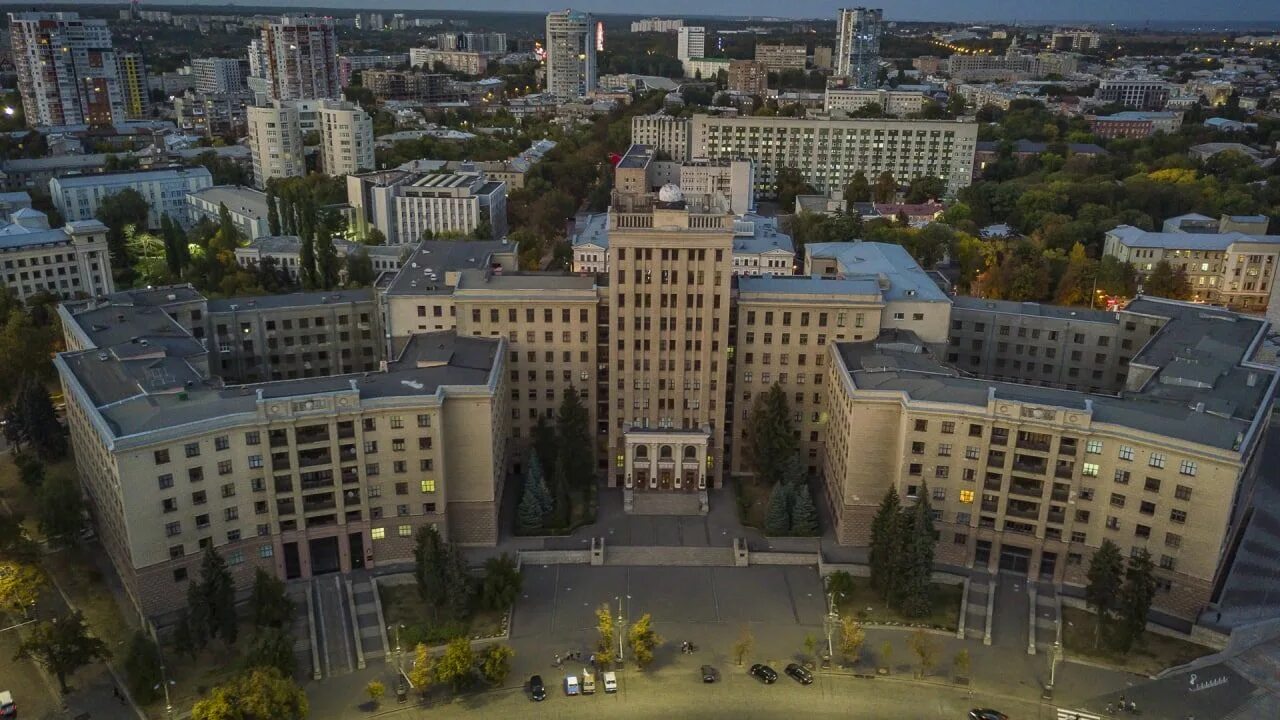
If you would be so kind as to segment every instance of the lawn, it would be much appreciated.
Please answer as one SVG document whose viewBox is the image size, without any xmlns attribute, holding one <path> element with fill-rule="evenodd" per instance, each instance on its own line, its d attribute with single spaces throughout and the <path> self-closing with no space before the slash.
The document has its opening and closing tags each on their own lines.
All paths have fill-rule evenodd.
<svg viewBox="0 0 1280 720">
<path fill-rule="evenodd" d="M 1095 614 L 1078 608 L 1062 607 L 1063 639 L 1067 656 L 1075 656 L 1116 666 L 1136 673 L 1151 676 L 1167 668 L 1184 664 L 1194 659 L 1217 652 L 1211 648 L 1175 638 L 1146 631 L 1126 656 L 1107 647 L 1105 629 L 1101 648 L 1094 647 L 1096 620 Z"/>
<path fill-rule="evenodd" d="M 433 622 L 428 607 L 422 599 L 416 584 L 389 585 L 380 583 L 378 587 L 386 620 L 390 626 L 404 624 L 400 637 L 402 649 L 413 647 L 421 642 L 430 646 L 444 644 L 462 634 L 472 638 L 494 636 L 501 633 L 506 613 L 477 608 L 467 622 Z M 394 644 L 395 638 L 389 636 L 388 641 Z"/>
<path fill-rule="evenodd" d="M 754 474 L 750 476 L 738 476 L 733 479 L 738 506 L 740 522 L 745 526 L 759 529 L 763 529 L 770 495 L 772 489 L 770 485 L 758 479 Z"/>
<path fill-rule="evenodd" d="M 850 596 L 843 597 L 839 603 L 841 615 L 853 615 L 863 622 L 873 624 L 900 624 L 921 625 L 948 630 L 957 630 L 964 586 L 935 583 L 931 585 L 932 612 L 927 616 L 920 618 L 908 618 L 889 607 L 871 587 L 868 578 L 854 578 L 854 589 Z"/>
</svg>

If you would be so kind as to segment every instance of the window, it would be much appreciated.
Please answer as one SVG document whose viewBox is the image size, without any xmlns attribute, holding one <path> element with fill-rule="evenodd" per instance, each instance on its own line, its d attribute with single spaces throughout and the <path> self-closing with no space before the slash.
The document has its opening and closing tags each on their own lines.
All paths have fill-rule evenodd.
<svg viewBox="0 0 1280 720">
<path fill-rule="evenodd" d="M 1094 463 L 1083 463 L 1081 472 L 1082 476 L 1097 477 L 1099 473 L 1099 466 Z"/>
<path fill-rule="evenodd" d="M 1166 555 L 1161 555 L 1159 563 L 1160 568 L 1168 570 L 1174 570 L 1175 568 L 1176 561 L 1174 557 Z"/>
<path fill-rule="evenodd" d="M 169 554 L 171 559 L 181 559 L 184 555 L 184 549 L 183 545 L 179 544 L 180 545 L 171 546 L 169 549 Z"/>
<path fill-rule="evenodd" d="M 221 486 L 221 497 L 228 498 L 234 496 L 236 492 L 234 483 L 227 483 Z"/>
<path fill-rule="evenodd" d="M 168 463 L 170 460 L 169 451 L 166 449 L 154 451 L 154 458 L 155 464 L 159 465 Z"/>
<path fill-rule="evenodd" d="M 263 465 L 262 455 L 249 455 L 248 458 L 248 466 L 251 468 L 261 468 Z"/>
<path fill-rule="evenodd" d="M 401 537 L 412 537 L 412 526 L 406 524 L 404 525 L 399 525 L 397 529 L 397 534 Z"/>
<path fill-rule="evenodd" d="M 928 421 L 922 419 L 918 419 L 914 421 L 914 427 L 915 431 L 919 432 L 923 432 L 927 431 Z"/>
<path fill-rule="evenodd" d="M 385 539 L 385 528 L 371 528 L 371 538 L 374 540 L 380 540 Z"/>
<path fill-rule="evenodd" d="M 1185 524 L 1187 517 L 1187 513 L 1183 510 L 1175 509 L 1171 511 L 1170 518 L 1171 521 L 1181 524 Z"/>
<path fill-rule="evenodd" d="M 965 459 L 975 460 L 979 459 L 980 451 L 979 447 L 975 446 L 967 446 L 965 452 Z"/>
<path fill-rule="evenodd" d="M 925 449 L 925 444 L 922 442 L 913 442 L 911 448 L 911 453 L 914 455 L 920 455 L 924 453 Z"/>
<path fill-rule="evenodd" d="M 1119 459 L 1129 461 L 1133 459 L 1134 449 L 1129 446 L 1121 446 L 1118 455 Z"/>
<path fill-rule="evenodd" d="M 1180 474 L 1188 476 L 1195 476 L 1197 473 L 1197 462 L 1186 460 L 1182 460 L 1179 469 Z"/>
<path fill-rule="evenodd" d="M 946 497 L 946 488 L 941 488 L 936 487 L 931 489 L 932 500 L 944 501 Z"/>
<path fill-rule="evenodd" d="M 959 491 L 959 499 L 961 503 L 971 504 L 974 500 L 974 491 L 963 489 Z"/>
<path fill-rule="evenodd" d="M 1165 540 L 1165 546 L 1172 548 L 1178 548 L 1181 546 L 1182 536 L 1175 533 L 1166 533 Z"/>
<path fill-rule="evenodd" d="M 181 534 L 181 523 L 177 521 L 174 522 L 166 523 L 165 528 L 166 536 L 171 537 Z"/>
<path fill-rule="evenodd" d="M 1162 468 L 1165 466 L 1166 456 L 1162 453 L 1152 453 L 1148 461 L 1149 466 L 1157 468 Z"/>
<path fill-rule="evenodd" d="M 951 457 L 951 452 L 952 446 L 949 444 L 939 444 L 937 450 L 937 455 L 944 457 Z"/>
<path fill-rule="evenodd" d="M 1144 485 L 1144 490 L 1151 492 L 1159 492 L 1161 485 L 1160 479 L 1151 477 L 1146 477 Z"/>
<path fill-rule="evenodd" d="M 1091 454 L 1101 454 L 1103 447 L 1103 443 L 1099 440 L 1088 440 L 1086 444 L 1086 453 Z"/>
<path fill-rule="evenodd" d="M 1181 485 L 1177 485 L 1175 489 L 1175 496 L 1177 500 L 1188 501 L 1191 499 L 1192 490 L 1189 486 Z"/>
<path fill-rule="evenodd" d="M 943 421 L 941 427 L 941 432 L 944 434 L 953 434 L 955 430 L 955 423 L 951 421 Z"/>
<path fill-rule="evenodd" d="M 205 504 L 207 500 L 205 491 L 199 491 L 192 493 L 192 503 L 195 505 L 200 505 Z"/>
<path fill-rule="evenodd" d="M 1077 509 L 1075 512 L 1075 521 L 1082 524 L 1088 524 L 1090 517 L 1090 511 Z"/>
<path fill-rule="evenodd" d="M 937 466 L 935 469 L 935 477 L 944 479 L 949 477 L 949 466 Z"/>
<path fill-rule="evenodd" d="M 395 491 L 397 495 L 408 495 L 408 482 L 396 482 L 395 485 Z"/>
<path fill-rule="evenodd" d="M 1071 536 L 1071 542 L 1076 543 L 1085 543 L 1087 540 L 1087 536 L 1085 532 L 1079 531 L 1072 531 Z"/>
<path fill-rule="evenodd" d="M 1081 488 L 1079 492 L 1079 496 L 1080 500 L 1087 501 L 1092 501 L 1094 498 L 1094 488 Z"/>
<path fill-rule="evenodd" d="M 273 545 L 269 544 L 265 544 L 260 546 L 259 553 L 260 558 L 269 558 L 273 556 L 274 552 Z"/>
<path fill-rule="evenodd" d="M 166 473 L 159 476 L 158 479 L 159 490 L 168 489 L 173 487 L 173 475 Z"/>
<path fill-rule="evenodd" d="M 200 449 L 198 441 L 197 443 L 187 443 L 184 447 L 185 456 L 188 458 L 196 457 L 200 455 Z"/>
<path fill-rule="evenodd" d="M 1112 493 L 1110 497 L 1110 505 L 1119 508 L 1123 508 L 1126 502 L 1126 498 L 1124 495 L 1117 493 Z"/>
<path fill-rule="evenodd" d="M 201 482 L 203 479 L 203 469 L 199 467 L 188 469 L 189 482 Z"/>
<path fill-rule="evenodd" d="M 1151 528 L 1148 526 L 1139 524 L 1135 526 L 1135 537 L 1144 538 L 1149 538 L 1151 533 Z"/>
<path fill-rule="evenodd" d="M 1131 476 L 1129 471 L 1119 469 L 1115 471 L 1114 480 L 1117 484 L 1128 484 Z"/>
<path fill-rule="evenodd" d="M 162 511 L 166 513 L 177 511 L 177 503 L 175 498 L 166 498 L 162 500 Z"/>
<path fill-rule="evenodd" d="M 432 479 L 421 481 L 421 493 L 434 493 L 436 490 L 436 481 Z"/>
<path fill-rule="evenodd" d="M 224 475 L 231 474 L 233 470 L 231 460 L 224 460 L 218 462 L 217 466 L 219 475 Z"/>
<path fill-rule="evenodd" d="M 224 509 L 224 520 L 229 521 L 227 522 L 238 520 L 238 507 L 231 507 Z"/>
<path fill-rule="evenodd" d="M 260 433 L 257 431 L 251 431 L 244 434 L 246 444 L 251 446 L 260 444 Z"/>
<path fill-rule="evenodd" d="M 229 440 L 227 436 L 217 436 L 215 439 L 215 451 L 224 451 L 229 449 Z"/>
<path fill-rule="evenodd" d="M 1106 520 L 1106 528 L 1113 530 L 1118 530 L 1120 526 L 1120 522 L 1118 518 L 1113 516 L 1108 516 Z"/>
</svg>

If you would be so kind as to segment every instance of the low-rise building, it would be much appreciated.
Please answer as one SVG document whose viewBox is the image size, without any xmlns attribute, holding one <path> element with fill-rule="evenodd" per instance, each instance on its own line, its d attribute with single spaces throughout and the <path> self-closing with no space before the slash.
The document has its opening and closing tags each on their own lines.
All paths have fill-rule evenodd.
<svg viewBox="0 0 1280 720">
<path fill-rule="evenodd" d="M 214 223 L 219 223 L 221 208 L 225 206 L 233 223 L 246 239 L 250 241 L 269 234 L 268 201 L 265 193 L 255 189 L 241 186 L 225 185 L 206 188 L 189 194 L 187 198 L 190 222 L 195 223 L 205 218 Z"/>
<path fill-rule="evenodd" d="M 849 89 L 827 88 L 823 109 L 829 112 L 850 112 L 859 110 L 868 104 L 879 106 L 886 115 L 900 117 L 923 110 L 929 99 L 923 92 L 909 92 L 879 89 Z"/>
<path fill-rule="evenodd" d="M 488 180 L 479 172 L 459 172 L 423 173 L 391 170 L 349 175 L 347 179 L 348 201 L 354 210 L 355 228 L 362 237 L 370 226 L 379 228 L 391 245 L 414 244 L 429 237 L 452 236 L 473 236 L 478 230 L 487 238 L 501 239 L 507 235 L 506 190 L 502 182 Z"/>
<path fill-rule="evenodd" d="M 1150 112 L 1126 111 L 1107 116 L 1092 116 L 1088 118 L 1091 132 L 1099 137 L 1108 139 L 1121 138 L 1143 138 L 1151 136 L 1156 132 L 1174 133 L 1182 125 L 1182 113 L 1169 111 L 1165 112 Z"/>
<path fill-rule="evenodd" d="M 438 74 L 410 71 L 369 69 L 361 72 L 361 85 L 370 90 L 379 101 L 394 100 L 408 100 L 427 103 L 453 101 L 458 95 L 450 90 L 450 76 L 446 74 Z"/>
<path fill-rule="evenodd" d="M 25 206 L 18 197 L 0 197 L 7 209 L 0 213 L 0 279 L 17 299 L 24 302 L 38 295 L 47 294 L 65 299 L 109 293 L 114 290 L 110 257 L 106 241 L 107 227 L 95 219 L 69 222 L 61 228 L 50 228 L 46 214 L 30 208 L 28 195 Z"/>
<path fill-rule="evenodd" d="M 1098 104 L 1117 104 L 1139 111 L 1162 111 L 1169 101 L 1172 94 L 1172 85 L 1159 77 L 1141 76 L 1121 76 L 1101 80 L 1092 100 Z"/>
<path fill-rule="evenodd" d="M 67 222 L 93 220 L 104 202 L 110 202 L 111 196 L 126 189 L 131 189 L 139 193 L 149 204 L 148 229 L 160 229 L 163 215 L 168 215 L 170 219 L 185 225 L 188 217 L 187 194 L 212 187 L 212 175 L 205 167 L 197 166 L 180 168 L 103 174 L 86 176 L 56 177 L 49 181 L 49 190 L 54 205 Z"/>
<path fill-rule="evenodd" d="M 291 281 L 297 283 L 301 282 L 301 239 L 296 236 L 275 236 L 263 235 L 234 250 L 237 264 L 247 268 L 257 267 L 264 262 L 270 262 L 280 271 L 286 273 Z M 344 261 L 351 253 L 362 253 L 368 257 L 375 276 L 385 273 L 394 273 L 400 270 L 403 258 L 409 253 L 404 246 L 367 245 L 334 238 L 333 243 L 339 259 Z M 341 272 L 346 273 L 345 267 Z"/>
</svg>

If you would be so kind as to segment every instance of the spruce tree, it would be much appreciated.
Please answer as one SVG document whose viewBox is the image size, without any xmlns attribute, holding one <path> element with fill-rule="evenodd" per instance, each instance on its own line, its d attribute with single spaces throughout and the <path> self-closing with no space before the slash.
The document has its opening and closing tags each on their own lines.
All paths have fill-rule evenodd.
<svg viewBox="0 0 1280 720">
<path fill-rule="evenodd" d="M 238 632 L 234 592 L 234 583 L 225 561 L 213 547 L 209 546 L 205 551 L 201 565 L 201 580 L 200 589 L 204 597 L 209 614 L 207 619 L 210 637 L 221 637 L 228 645 L 236 642 Z"/>
<path fill-rule="evenodd" d="M 870 583 L 886 600 L 892 592 L 901 543 L 901 503 L 895 487 L 891 486 L 886 492 L 879 509 L 873 519 L 871 526 L 871 539 L 869 551 Z"/>
<path fill-rule="evenodd" d="M 930 588 L 936 539 L 927 483 L 920 487 L 918 502 L 903 516 L 904 527 L 908 528 L 902 543 L 901 582 L 896 583 L 898 598 L 897 607 L 907 617 L 922 617 L 928 615 L 932 608 Z"/>
<path fill-rule="evenodd" d="M 1111 619 L 1119 605 L 1119 596 L 1122 585 L 1123 559 L 1117 544 L 1106 538 L 1092 556 L 1087 574 L 1087 584 L 1085 590 L 1085 598 L 1088 606 L 1096 612 L 1095 639 L 1095 649 L 1099 645 L 1103 628 Z"/>
<path fill-rule="evenodd" d="M 48 462 L 58 460 L 67 455 L 66 439 L 44 384 L 35 375 L 27 374 L 20 381 L 11 416 L 19 425 L 15 431 L 18 437 L 32 447 L 41 460 Z"/>
<path fill-rule="evenodd" d="M 774 536 L 785 536 L 791 531 L 791 514 L 792 492 L 790 486 L 777 481 L 773 486 L 770 496 L 765 521 L 765 533 Z"/>
<path fill-rule="evenodd" d="M 585 491 L 595 480 L 594 448 L 589 426 L 589 416 L 577 389 L 571 386 L 564 390 L 563 398 L 556 415 L 556 429 L 558 448 L 557 472 L 563 467 L 565 478 L 569 488 Z"/>
<path fill-rule="evenodd" d="M 783 466 L 798 453 L 798 442 L 792 413 L 785 394 L 776 382 L 770 389 L 757 397 L 753 405 L 746 430 L 746 446 L 749 450 L 749 458 L 759 480 L 769 483 L 781 481 Z"/>
<path fill-rule="evenodd" d="M 819 535 L 819 520 L 817 510 L 807 484 L 802 481 L 796 484 L 797 489 L 791 515 L 791 535 L 808 537 Z"/>
<path fill-rule="evenodd" d="M 557 528 L 567 528 L 571 520 L 571 512 L 568 479 L 566 475 L 566 460 L 562 455 L 557 461 L 552 481 L 553 509 L 549 526 Z"/>
<path fill-rule="evenodd" d="M 274 189 L 269 186 L 267 190 L 266 197 L 268 209 L 268 214 L 269 234 L 273 236 L 279 236 L 281 233 L 281 223 L 280 216 Z"/>
<path fill-rule="evenodd" d="M 779 465 L 780 481 L 792 488 L 794 490 L 804 483 L 804 468 L 798 455 L 794 454 L 789 457 L 784 459 Z"/>
<path fill-rule="evenodd" d="M 1142 548 L 1136 555 L 1132 555 L 1127 561 L 1124 576 L 1124 583 L 1120 590 L 1118 603 L 1122 630 L 1113 635 L 1117 649 L 1127 653 L 1145 631 L 1149 611 L 1156 592 L 1156 584 L 1150 552 Z"/>
<path fill-rule="evenodd" d="M 209 636 L 209 630 L 211 613 L 206 597 L 200 585 L 193 581 L 188 584 L 187 595 L 188 612 L 184 617 L 190 637 L 192 647 L 197 650 L 202 649 L 206 646 Z"/>
<path fill-rule="evenodd" d="M 543 517 L 549 516 L 554 512 L 555 502 L 548 488 L 538 455 L 536 452 L 531 455 L 530 464 L 526 480 L 526 484 L 532 484 L 534 495 Z"/>
<path fill-rule="evenodd" d="M 541 505 L 535 491 L 535 483 L 526 477 L 521 499 L 517 509 L 517 523 L 519 531 L 527 533 L 541 528 L 543 523 L 543 514 Z"/>
</svg>

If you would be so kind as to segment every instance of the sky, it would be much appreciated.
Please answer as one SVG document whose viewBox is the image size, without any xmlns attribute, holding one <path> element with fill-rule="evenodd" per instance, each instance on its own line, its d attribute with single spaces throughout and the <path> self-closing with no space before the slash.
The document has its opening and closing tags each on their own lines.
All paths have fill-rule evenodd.
<svg viewBox="0 0 1280 720">
<path fill-rule="evenodd" d="M 1248 22 L 1280 23 L 1280 0 L 1234 0 L 1224 3 L 1207 0 L 1055 0 L 1050 2 L 1021 0 L 887 0 L 869 5 L 882 7 L 889 20 L 988 21 L 1029 23 L 1063 21 L 1135 24 L 1190 21 L 1214 25 Z M 842 3 L 825 0 L 791 0 L 782 4 L 776 0 L 702 0 L 696 4 L 683 0 L 468 0 L 461 2 L 434 0 L 365 0 L 358 5 L 362 8 L 396 8 L 418 13 L 432 10 L 515 11 L 538 12 L 566 7 L 569 2 L 576 9 L 605 13 L 658 15 L 697 12 L 704 15 L 766 15 L 802 18 L 833 17 Z M 272 5 L 299 7 L 354 7 L 335 0 L 245 0 L 240 5 Z M 187 0 L 189 5 L 227 5 L 226 0 Z M 856 0 L 845 5 L 858 5 Z"/>
</svg>

